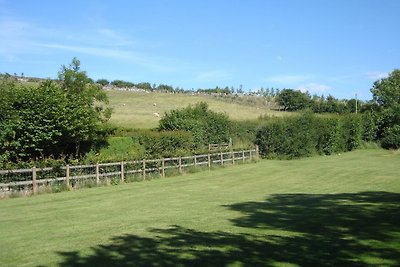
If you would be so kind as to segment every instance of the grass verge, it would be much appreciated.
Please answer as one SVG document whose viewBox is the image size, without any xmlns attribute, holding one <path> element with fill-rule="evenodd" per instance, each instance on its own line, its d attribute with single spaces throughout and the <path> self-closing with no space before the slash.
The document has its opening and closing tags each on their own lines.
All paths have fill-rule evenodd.
<svg viewBox="0 0 400 267">
<path fill-rule="evenodd" d="M 325 156 L 288 161 L 263 160 L 255 164 L 248 164 L 145 182 L 95 188 L 0 201 L 0 266 L 219 266 L 397 266 L 400 261 L 400 178 L 398 174 L 400 156 L 398 152 L 371 149 L 358 151 L 332 156 Z"/>
</svg>

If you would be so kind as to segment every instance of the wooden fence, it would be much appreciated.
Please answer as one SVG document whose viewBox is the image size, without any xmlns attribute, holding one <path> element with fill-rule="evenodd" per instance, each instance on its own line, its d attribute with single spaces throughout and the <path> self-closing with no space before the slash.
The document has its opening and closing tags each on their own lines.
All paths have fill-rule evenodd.
<svg viewBox="0 0 400 267">
<path fill-rule="evenodd" d="M 165 177 L 167 172 L 170 172 L 182 174 L 188 168 L 206 167 L 210 168 L 214 165 L 219 165 L 234 164 L 251 160 L 259 160 L 259 155 L 258 146 L 254 149 L 236 151 L 212 153 L 200 155 L 147 160 L 126 161 L 113 163 L 100 163 L 89 165 L 64 166 L 57 168 L 37 168 L 9 170 L 0 170 L 0 197 L 16 192 L 37 193 L 41 187 L 64 184 L 69 187 L 74 187 L 84 182 L 90 182 L 95 185 L 125 182 L 140 180 L 145 180 L 154 176 L 158 176 Z"/>
</svg>

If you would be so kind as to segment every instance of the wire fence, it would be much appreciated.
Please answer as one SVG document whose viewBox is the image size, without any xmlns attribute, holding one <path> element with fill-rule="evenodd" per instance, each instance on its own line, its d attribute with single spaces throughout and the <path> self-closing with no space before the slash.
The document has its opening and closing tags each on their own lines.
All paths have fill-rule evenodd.
<svg viewBox="0 0 400 267">
<path fill-rule="evenodd" d="M 9 170 L 0 170 L 0 198 L 14 193 L 33 194 L 45 188 L 56 188 L 64 186 L 69 187 L 78 188 L 83 185 L 87 187 L 93 186 L 115 184 L 150 179 L 155 176 L 164 177 L 169 174 L 181 174 L 189 171 L 191 167 L 195 169 L 201 167 L 210 168 L 214 165 L 220 165 L 235 164 L 251 160 L 259 160 L 259 155 L 258 146 L 254 149 L 225 152 L 217 152 L 208 154 L 147 160 L 128 161 L 109 163 L 100 163 L 88 165 L 68 165 L 56 168 L 37 168 Z"/>
</svg>

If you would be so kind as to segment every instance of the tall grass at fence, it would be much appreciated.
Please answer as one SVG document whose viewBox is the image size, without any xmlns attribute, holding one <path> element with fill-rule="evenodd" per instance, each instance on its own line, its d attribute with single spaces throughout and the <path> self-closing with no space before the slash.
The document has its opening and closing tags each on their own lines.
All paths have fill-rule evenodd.
<svg viewBox="0 0 400 267">
<path fill-rule="evenodd" d="M 25 195 L 40 193 L 59 192 L 67 190 L 85 188 L 108 185 L 116 185 L 127 182 L 147 181 L 163 177 L 182 175 L 186 173 L 192 173 L 208 169 L 208 170 L 238 164 L 249 161 L 258 160 L 258 148 L 248 150 L 224 152 L 214 152 L 209 154 L 159 159 L 126 161 L 111 163 L 101 163 L 84 165 L 60 166 L 56 168 L 38 168 L 15 170 L 0 170 L 0 197 L 5 197 L 14 196 L 18 194 Z"/>
</svg>

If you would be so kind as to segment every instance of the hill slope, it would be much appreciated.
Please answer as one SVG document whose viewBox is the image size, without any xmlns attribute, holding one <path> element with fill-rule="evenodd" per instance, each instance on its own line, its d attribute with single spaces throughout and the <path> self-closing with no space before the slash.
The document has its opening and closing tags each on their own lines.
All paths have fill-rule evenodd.
<svg viewBox="0 0 400 267">
<path fill-rule="evenodd" d="M 110 100 L 110 104 L 114 111 L 112 116 L 110 122 L 118 126 L 130 128 L 153 128 L 158 126 L 159 117 L 153 114 L 157 113 L 161 116 L 167 111 L 174 109 L 186 107 L 190 104 L 194 104 L 200 102 L 207 102 L 210 109 L 219 112 L 225 112 L 232 120 L 238 120 L 255 119 L 262 115 L 279 116 L 285 115 L 289 113 L 273 111 L 265 105 L 253 104 L 255 105 L 247 105 L 235 103 L 230 103 L 214 97 L 205 95 L 176 94 L 160 93 L 145 93 L 111 90 L 107 92 Z"/>
</svg>

